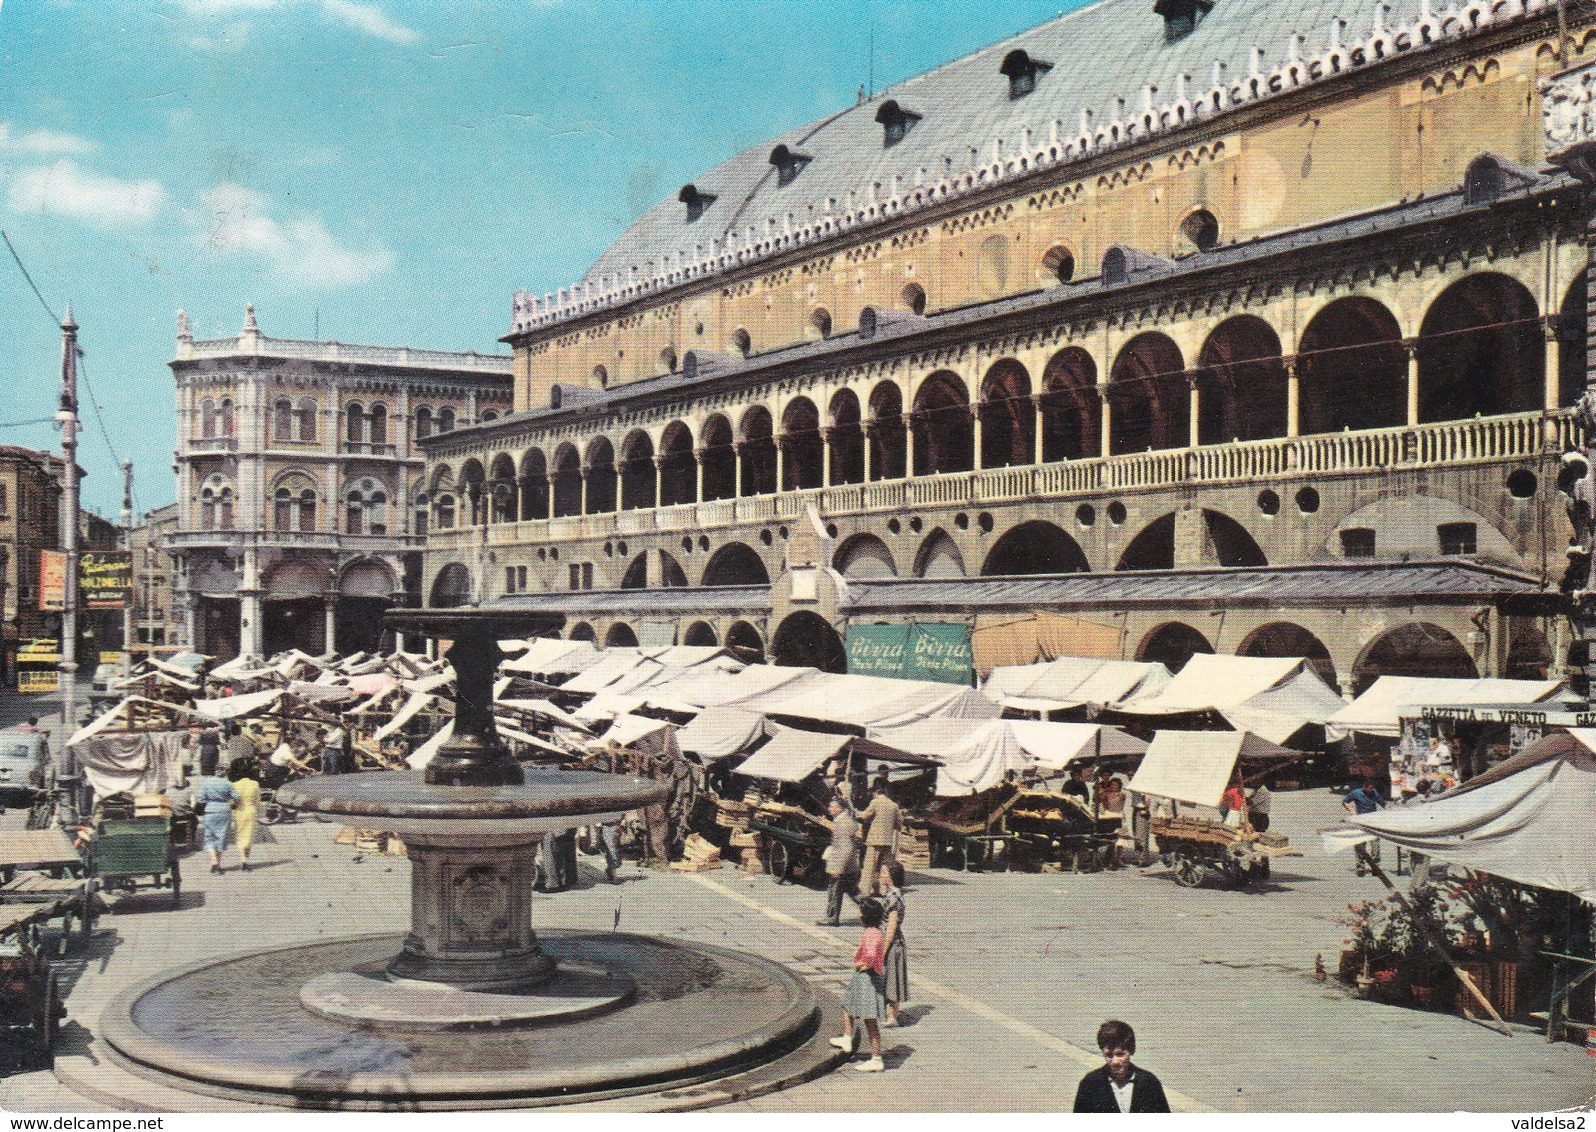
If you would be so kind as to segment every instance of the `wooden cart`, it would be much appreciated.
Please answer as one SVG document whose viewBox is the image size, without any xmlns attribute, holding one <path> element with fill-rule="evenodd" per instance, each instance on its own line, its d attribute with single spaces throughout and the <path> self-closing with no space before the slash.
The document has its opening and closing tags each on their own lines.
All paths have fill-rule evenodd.
<svg viewBox="0 0 1596 1132">
<path fill-rule="evenodd" d="M 102 817 L 93 846 L 93 868 L 102 888 L 107 891 L 133 891 L 146 876 L 154 887 L 171 887 L 174 907 L 180 903 L 180 866 L 173 849 L 170 816 L 157 816 L 113 819 Z"/>
<path fill-rule="evenodd" d="M 1106 867 L 1112 860 L 1120 823 L 1120 815 L 1099 815 L 1073 796 L 1037 790 L 1021 790 L 1009 783 L 988 791 L 958 799 L 940 799 L 913 820 L 924 824 L 930 835 L 931 865 L 968 870 L 996 868 L 1032 868 L 1044 864 L 1068 864 L 1077 871 Z"/>
<path fill-rule="evenodd" d="M 1187 887 L 1198 887 L 1211 879 L 1227 887 L 1240 888 L 1268 876 L 1271 858 L 1301 854 L 1288 847 L 1287 839 L 1280 834 L 1261 833 L 1244 826 L 1234 826 L 1195 817 L 1182 816 L 1171 818 L 1154 818 L 1150 827 L 1165 864 L 1172 868 L 1176 882 Z"/>
<path fill-rule="evenodd" d="M 20 905 L 0 905 L 0 1034 L 6 1035 L 0 1045 L 9 1060 L 13 1058 L 27 1065 L 50 1067 L 57 1026 L 65 1012 L 52 962 L 39 945 L 41 925 L 60 912 L 54 904 L 28 904 Z"/>
<path fill-rule="evenodd" d="M 830 842 L 830 831 L 819 819 L 799 808 L 772 803 L 759 805 L 749 818 L 749 829 L 763 836 L 766 869 L 778 884 L 824 876 L 823 855 Z"/>
</svg>

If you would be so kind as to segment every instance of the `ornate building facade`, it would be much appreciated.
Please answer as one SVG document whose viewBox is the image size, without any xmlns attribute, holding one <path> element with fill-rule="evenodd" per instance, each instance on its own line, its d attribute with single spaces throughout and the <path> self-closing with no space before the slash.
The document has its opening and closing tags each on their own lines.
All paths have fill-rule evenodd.
<svg viewBox="0 0 1596 1132">
<path fill-rule="evenodd" d="M 20 641 L 51 637 L 59 633 L 59 614 L 47 614 L 40 611 L 40 551 L 60 549 L 61 470 L 64 466 L 60 457 L 16 446 L 0 445 L 0 609 L 4 609 L 0 630 L 0 683 L 8 683 L 14 671 L 15 655 Z"/>
<path fill-rule="evenodd" d="M 1103 0 L 749 151 L 702 175 L 645 216 L 569 290 L 513 300 L 514 413 L 425 442 L 431 527 L 424 572 L 429 604 L 563 611 L 568 635 L 612 643 L 723 643 L 784 662 L 839 668 L 853 626 L 919 621 L 968 626 L 978 665 L 1068 653 L 1184 662 L 1195 651 L 1310 657 L 1349 694 L 1382 673 L 1526 675 L 1562 670 L 1569 640 L 1555 609 L 1571 529 L 1555 489 L 1560 457 L 1578 435 L 1571 409 L 1586 389 L 1587 207 L 1576 179 L 1547 161 L 1541 105 L 1549 79 L 1596 56 L 1591 13 L 1545 1 Z"/>
<path fill-rule="evenodd" d="M 266 655 L 294 646 L 314 654 L 376 647 L 379 642 L 382 609 L 416 591 L 421 547 L 428 528 L 418 438 L 493 421 L 511 407 L 510 357 L 269 338 L 261 333 L 251 306 L 237 338 L 197 341 L 180 313 L 176 355 L 178 516 L 166 543 L 174 559 L 173 620 L 182 623 L 181 641 L 215 656 Z"/>
</svg>

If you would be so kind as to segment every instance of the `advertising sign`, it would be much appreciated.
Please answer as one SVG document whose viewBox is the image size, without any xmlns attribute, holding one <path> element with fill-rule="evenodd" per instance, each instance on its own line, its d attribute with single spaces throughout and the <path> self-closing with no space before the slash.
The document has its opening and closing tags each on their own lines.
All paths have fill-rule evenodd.
<svg viewBox="0 0 1596 1132">
<path fill-rule="evenodd" d="M 970 627 L 958 624 L 849 625 L 846 640 L 849 673 L 941 682 L 968 686 L 971 682 L 973 669 Z"/>
<path fill-rule="evenodd" d="M 132 568 L 131 551 L 85 551 L 79 555 L 80 598 L 87 608 L 96 609 L 121 608 L 129 602 L 132 588 Z"/>
<path fill-rule="evenodd" d="M 41 550 L 39 574 L 39 610 L 43 612 L 60 612 L 65 609 L 66 597 L 66 572 L 67 556 L 63 551 Z"/>
</svg>

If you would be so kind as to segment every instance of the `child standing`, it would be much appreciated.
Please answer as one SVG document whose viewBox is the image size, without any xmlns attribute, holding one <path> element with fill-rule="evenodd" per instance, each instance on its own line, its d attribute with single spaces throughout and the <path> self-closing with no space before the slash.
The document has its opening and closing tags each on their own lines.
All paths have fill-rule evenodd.
<svg viewBox="0 0 1596 1132">
<path fill-rule="evenodd" d="M 872 1057 L 856 1067 L 863 1072 L 882 1072 L 885 1067 L 881 1054 L 880 1030 L 882 1018 L 886 1011 L 885 982 L 885 941 L 881 928 L 884 916 L 883 905 L 873 897 L 860 902 L 859 911 L 863 931 L 854 958 L 854 974 L 842 1001 L 846 1013 L 843 1035 L 830 1040 L 832 1044 L 850 1053 L 857 1047 L 858 1027 L 861 1021 L 868 1036 Z"/>
</svg>

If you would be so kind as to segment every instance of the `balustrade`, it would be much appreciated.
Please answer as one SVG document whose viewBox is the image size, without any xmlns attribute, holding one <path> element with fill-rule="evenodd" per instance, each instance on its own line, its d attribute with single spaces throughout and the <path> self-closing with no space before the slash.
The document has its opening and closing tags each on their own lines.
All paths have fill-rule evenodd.
<svg viewBox="0 0 1596 1132">
<path fill-rule="evenodd" d="M 1581 440 L 1571 410 L 1552 414 L 1532 413 L 1375 430 L 1241 442 L 1190 449 L 1163 450 L 1040 465 L 1026 465 L 899 480 L 883 481 L 630 511 L 596 517 L 577 516 L 499 524 L 488 528 L 488 543 L 497 546 L 584 538 L 612 529 L 620 534 L 640 534 L 655 530 L 712 529 L 802 515 L 812 502 L 823 515 L 896 511 L 915 506 L 951 506 L 1039 497 L 1048 499 L 1193 484 L 1278 480 L 1285 478 L 1528 458 L 1573 447 Z M 428 545 L 438 549 L 470 546 L 472 530 L 434 531 Z"/>
</svg>

